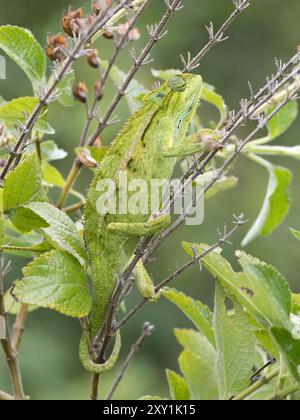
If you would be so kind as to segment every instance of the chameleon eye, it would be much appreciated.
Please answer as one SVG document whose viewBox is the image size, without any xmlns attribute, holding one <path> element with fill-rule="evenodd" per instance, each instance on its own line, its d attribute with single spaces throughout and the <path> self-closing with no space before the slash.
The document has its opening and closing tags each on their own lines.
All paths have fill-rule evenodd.
<svg viewBox="0 0 300 420">
<path fill-rule="evenodd" d="M 168 82 L 169 87 L 174 91 L 177 92 L 181 92 L 185 90 L 186 84 L 186 83 L 182 77 L 178 76 L 173 76 Z"/>
</svg>

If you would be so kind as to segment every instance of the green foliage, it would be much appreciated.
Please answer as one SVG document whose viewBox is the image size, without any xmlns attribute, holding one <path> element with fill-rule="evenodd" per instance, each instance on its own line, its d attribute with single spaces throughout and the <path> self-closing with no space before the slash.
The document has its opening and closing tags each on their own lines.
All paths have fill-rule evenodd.
<svg viewBox="0 0 300 420">
<path fill-rule="evenodd" d="M 0 26 L 0 47 L 9 57 L 13 59 L 26 74 L 32 83 L 35 92 L 38 92 L 45 77 L 46 73 L 46 66 L 47 66 L 45 54 L 42 48 L 29 30 L 15 26 Z"/>
<path fill-rule="evenodd" d="M 24 97 L 15 99 L 0 106 L 0 122 L 4 124 L 7 130 L 14 131 L 16 128 L 26 124 L 28 116 L 32 114 L 39 103 L 39 99 L 32 97 Z M 44 116 L 40 117 L 35 126 L 35 130 L 41 133 L 46 134 L 54 134 L 54 130 L 50 126 L 46 120 Z"/>
<path fill-rule="evenodd" d="M 43 225 L 41 218 L 37 216 L 29 209 L 25 209 L 23 206 L 32 202 L 43 202 L 47 201 L 47 196 L 43 188 L 40 168 L 34 153 L 24 159 L 24 161 L 13 171 L 9 173 L 5 180 L 3 194 L 3 211 L 8 214 L 14 226 L 22 232 L 28 232 Z"/>
<path fill-rule="evenodd" d="M 173 289 L 165 289 L 163 293 L 166 298 L 180 308 L 200 331 L 176 329 L 175 336 L 184 349 L 178 360 L 182 376 L 172 371 L 167 371 L 171 399 L 188 399 L 189 394 L 191 400 L 228 400 L 233 399 L 260 400 L 268 399 L 277 395 L 292 395 L 298 388 L 294 381 L 298 381 L 300 390 L 300 344 L 299 333 L 300 319 L 291 313 L 293 309 L 297 312 L 298 295 L 293 295 L 294 306 L 292 308 L 292 294 L 286 281 L 276 269 L 242 252 L 236 253 L 243 271 L 236 273 L 218 249 L 203 258 L 202 264 L 216 279 L 214 312 L 212 325 L 210 316 L 200 303 Z M 250 386 L 254 372 L 265 364 L 271 353 L 277 358 L 276 365 L 265 369 L 266 380 Z M 205 252 L 209 246 L 184 243 L 184 250 L 191 256 Z M 210 332 L 215 338 L 213 344 L 203 332 L 203 319 L 209 320 Z"/>
<path fill-rule="evenodd" d="M 276 115 L 271 120 L 268 125 L 268 132 L 269 142 L 279 137 L 286 132 L 295 121 L 298 116 L 298 103 L 295 101 L 291 101 Z M 269 108 L 268 112 L 269 116 L 275 110 L 274 106 Z"/>
<path fill-rule="evenodd" d="M 67 252 L 54 250 L 37 258 L 23 269 L 24 278 L 16 282 L 13 293 L 21 303 L 35 305 L 44 308 L 50 308 L 72 317 L 81 318 L 88 315 L 90 311 L 92 302 L 87 283 L 87 277 L 78 260 Z"/>
</svg>

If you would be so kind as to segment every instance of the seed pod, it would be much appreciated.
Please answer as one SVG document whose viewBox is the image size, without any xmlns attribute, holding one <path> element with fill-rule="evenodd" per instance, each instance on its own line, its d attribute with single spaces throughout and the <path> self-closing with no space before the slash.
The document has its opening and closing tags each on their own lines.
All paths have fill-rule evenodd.
<svg viewBox="0 0 300 420">
<path fill-rule="evenodd" d="M 98 69 L 100 64 L 99 55 L 98 51 L 99 50 L 95 49 L 88 55 L 87 60 L 89 64 L 92 68 Z"/>
<path fill-rule="evenodd" d="M 63 61 L 65 57 L 63 50 L 67 46 L 67 42 L 65 37 L 62 33 L 57 35 L 49 36 L 48 39 L 48 44 L 46 48 L 46 53 L 48 57 L 51 61 Z"/>
<path fill-rule="evenodd" d="M 63 17 L 61 22 L 64 32 L 68 34 L 69 36 L 73 37 L 75 33 L 76 36 L 80 35 L 79 34 L 82 23 L 82 20 L 84 16 L 84 8 L 80 8 L 76 10 L 69 8 L 68 13 Z"/>
<path fill-rule="evenodd" d="M 73 96 L 79 101 L 83 103 L 86 103 L 88 99 L 88 89 L 86 83 L 82 82 L 79 83 L 73 86 Z"/>
<path fill-rule="evenodd" d="M 105 30 L 103 34 L 102 35 L 105 39 L 112 40 L 114 39 L 114 35 L 112 31 L 108 30 Z"/>
<path fill-rule="evenodd" d="M 95 95 L 98 101 L 101 101 L 103 98 L 103 89 L 102 85 L 100 81 L 97 81 L 95 84 Z"/>
<path fill-rule="evenodd" d="M 79 161 L 85 166 L 91 168 L 95 168 L 98 166 L 97 162 L 91 155 L 89 150 L 87 149 L 82 149 L 78 155 L 78 157 Z"/>
</svg>

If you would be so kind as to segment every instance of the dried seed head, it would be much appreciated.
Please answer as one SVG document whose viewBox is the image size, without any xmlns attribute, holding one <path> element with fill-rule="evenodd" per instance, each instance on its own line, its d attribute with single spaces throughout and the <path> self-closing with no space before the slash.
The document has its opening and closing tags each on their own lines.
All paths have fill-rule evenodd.
<svg viewBox="0 0 300 420">
<path fill-rule="evenodd" d="M 92 8 L 95 15 L 97 16 L 106 11 L 112 6 L 113 2 L 113 0 L 98 0 L 93 3 Z"/>
<path fill-rule="evenodd" d="M 114 38 L 114 36 L 113 32 L 109 30 L 105 30 L 102 36 L 106 39 L 111 40 L 115 39 Z"/>
<path fill-rule="evenodd" d="M 79 161 L 85 166 L 91 168 L 95 168 L 98 166 L 97 162 L 91 155 L 90 151 L 88 149 L 84 149 L 79 152 L 78 157 Z"/>
<path fill-rule="evenodd" d="M 65 37 L 62 33 L 57 35 L 52 35 L 48 37 L 48 44 L 46 48 L 46 53 L 48 57 L 51 61 L 63 61 L 65 57 L 63 50 L 67 46 L 67 42 Z"/>
<path fill-rule="evenodd" d="M 82 82 L 79 83 L 73 86 L 73 96 L 79 101 L 83 103 L 86 103 L 88 99 L 88 89 L 86 83 Z"/>
<path fill-rule="evenodd" d="M 103 98 L 103 87 L 100 81 L 97 81 L 95 84 L 95 95 L 98 101 L 101 101 Z"/>
<path fill-rule="evenodd" d="M 69 10 L 67 14 L 62 18 L 62 27 L 65 33 L 72 37 L 75 35 L 78 36 L 82 25 L 82 21 L 84 16 L 84 8 L 80 8 L 76 10 L 69 8 Z"/>
<path fill-rule="evenodd" d="M 99 50 L 95 49 L 88 55 L 87 60 L 89 64 L 92 68 L 98 69 L 100 64 L 99 55 L 98 51 Z"/>
</svg>

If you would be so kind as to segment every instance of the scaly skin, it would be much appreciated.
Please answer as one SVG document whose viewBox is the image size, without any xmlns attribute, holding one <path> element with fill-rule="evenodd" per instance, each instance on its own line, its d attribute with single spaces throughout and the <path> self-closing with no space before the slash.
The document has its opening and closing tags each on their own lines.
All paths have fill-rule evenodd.
<svg viewBox="0 0 300 420">
<path fill-rule="evenodd" d="M 99 181 L 106 179 L 117 181 L 119 173 L 123 170 L 127 172 L 129 182 L 133 179 L 143 179 L 150 185 L 151 179 L 171 179 L 178 156 L 186 156 L 200 151 L 202 146 L 184 142 L 188 127 L 195 114 L 201 96 L 203 84 L 200 76 L 186 74 L 172 78 L 159 89 L 144 96 L 144 104 L 139 111 L 132 116 L 117 137 L 106 156 L 96 171 L 89 193 L 85 213 L 85 240 L 89 255 L 93 287 L 93 306 L 91 314 L 91 328 L 92 338 L 96 335 L 105 322 L 109 303 L 117 284 L 119 275 L 128 263 L 136 246 L 139 236 L 150 236 L 162 230 L 169 222 L 169 216 L 164 216 L 154 221 L 149 221 L 151 215 L 112 215 L 100 216 L 97 211 L 97 202 L 100 193 L 96 190 Z M 81 359 L 86 369 L 98 373 L 111 368 L 111 364 L 97 365 L 91 360 L 87 360 L 88 355 L 86 338 L 83 338 L 81 345 Z M 112 356 L 112 362 L 114 362 L 120 346 L 119 337 L 117 337 L 116 348 Z M 142 276 L 143 268 L 138 266 L 136 272 L 137 277 Z M 150 299 L 148 286 L 146 293 Z M 126 254 L 128 259 L 123 259 Z"/>
</svg>

